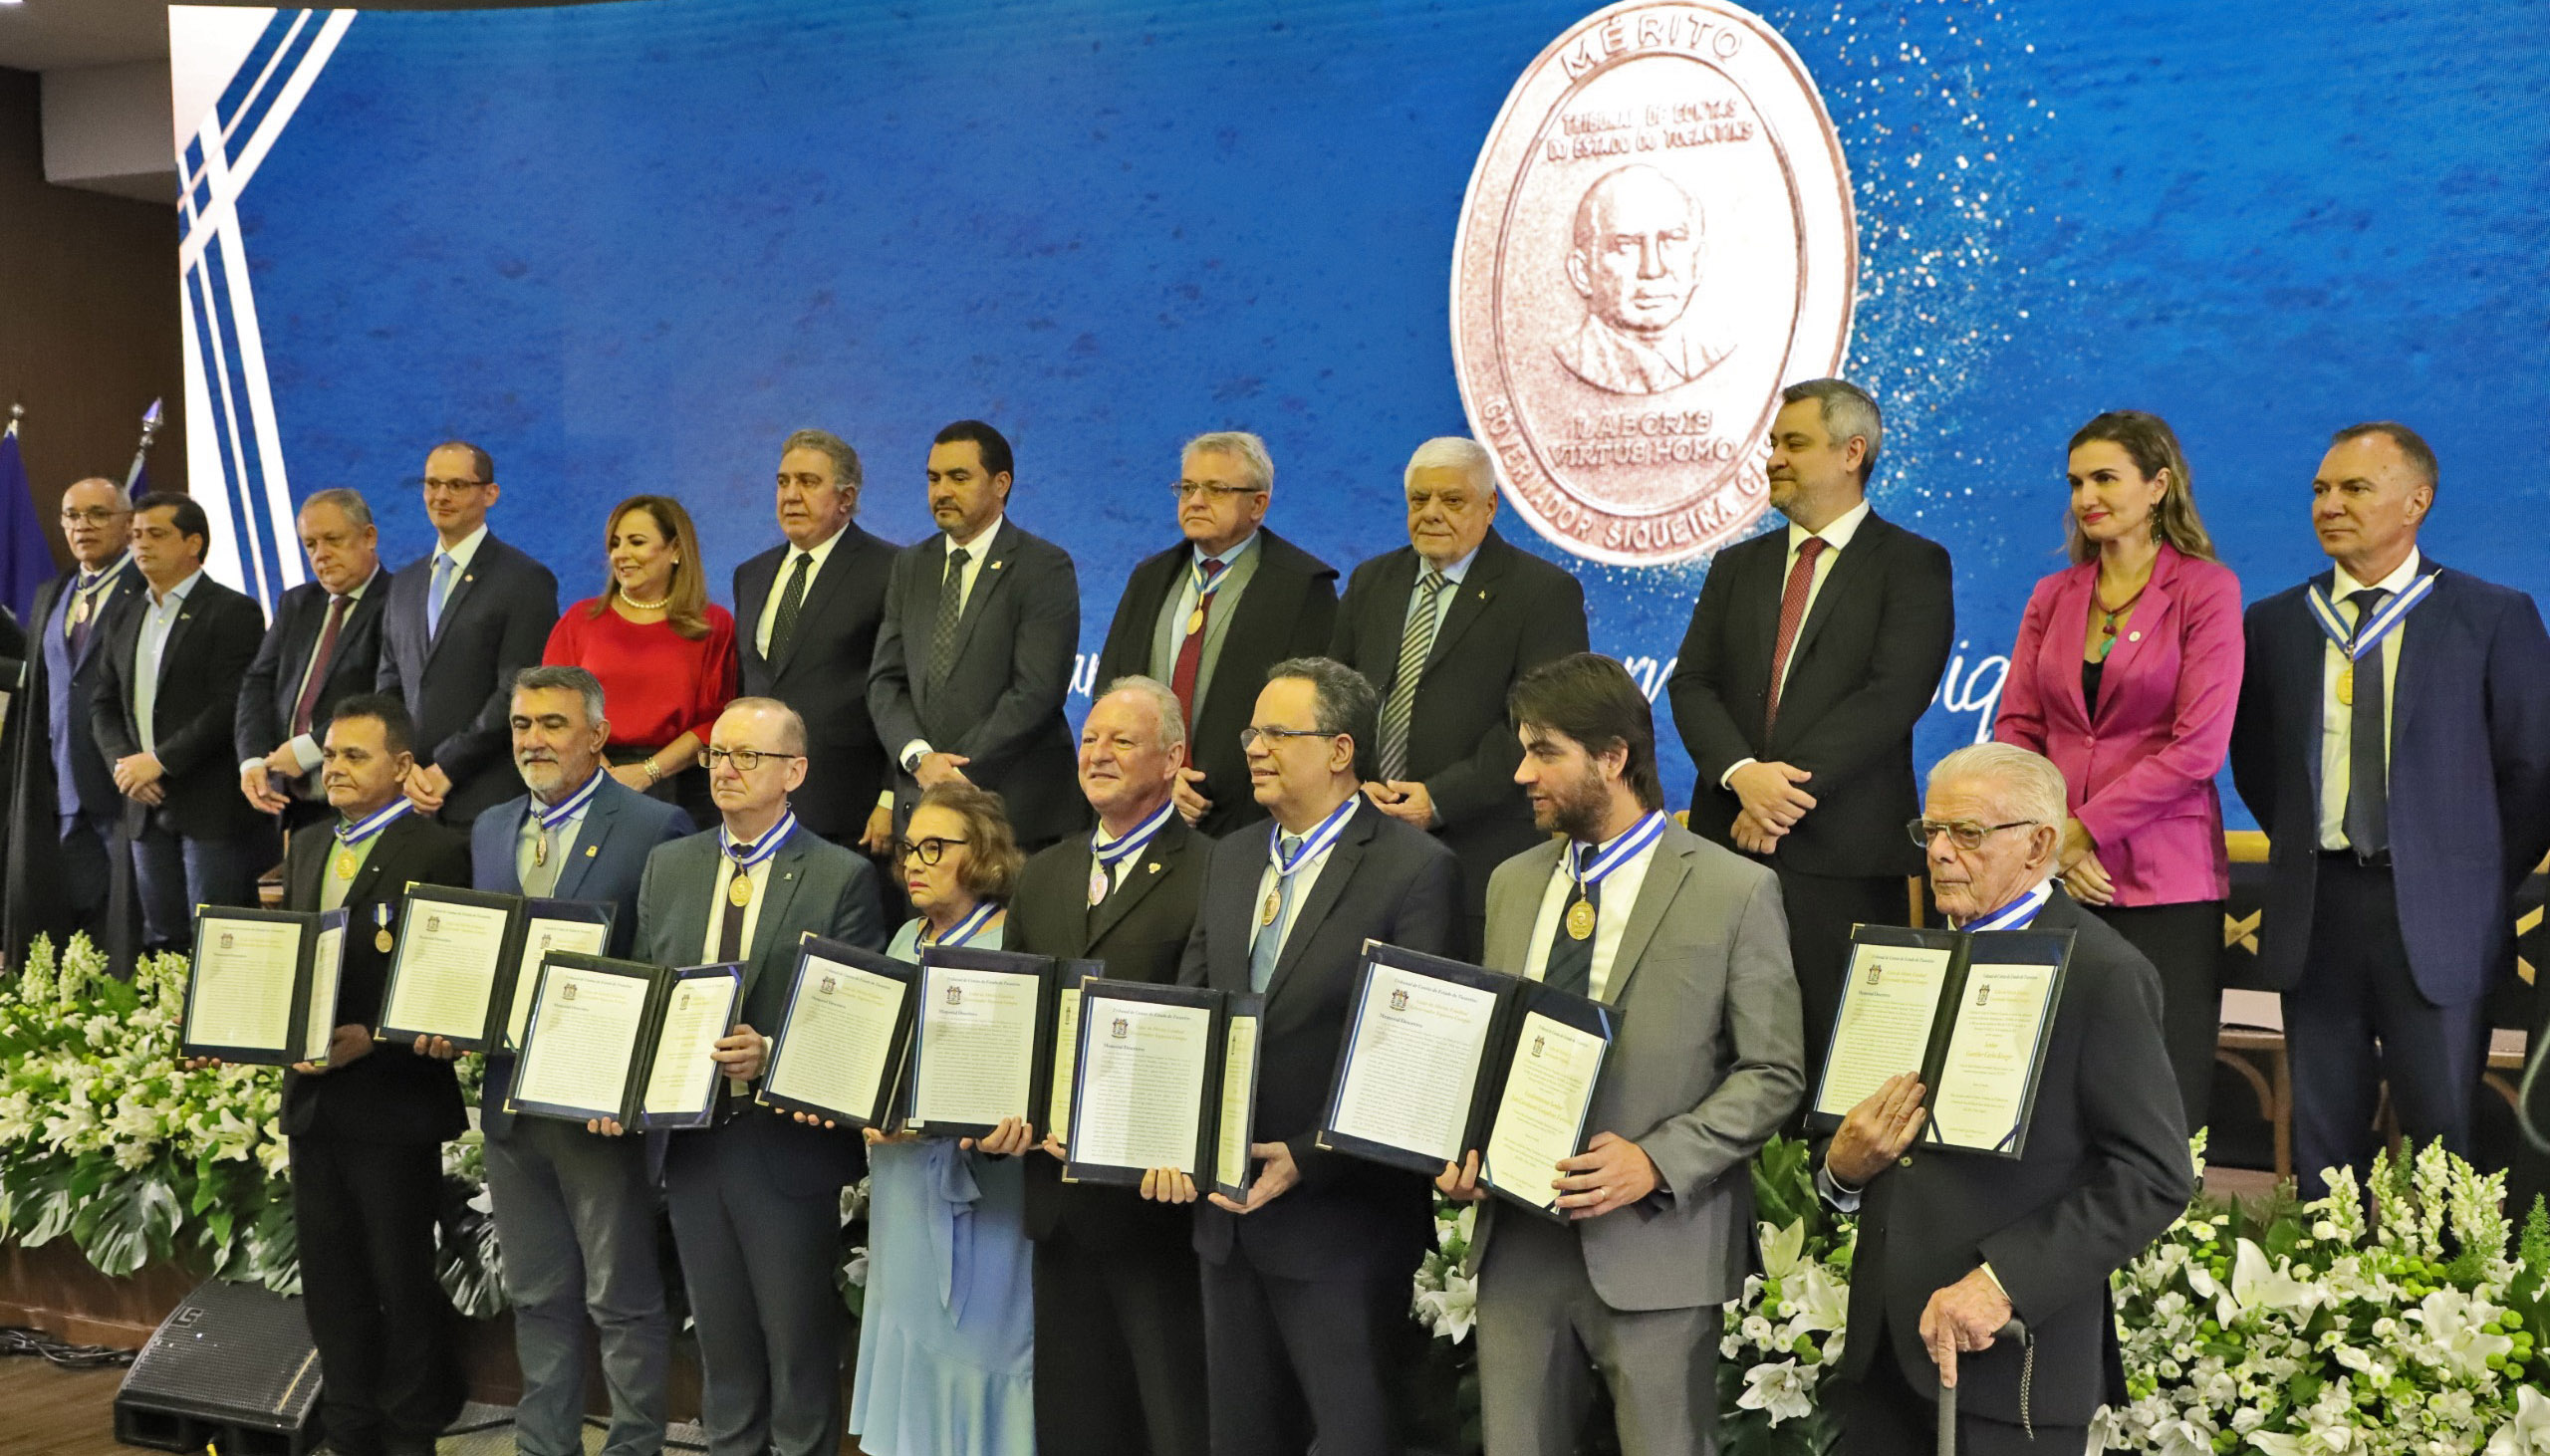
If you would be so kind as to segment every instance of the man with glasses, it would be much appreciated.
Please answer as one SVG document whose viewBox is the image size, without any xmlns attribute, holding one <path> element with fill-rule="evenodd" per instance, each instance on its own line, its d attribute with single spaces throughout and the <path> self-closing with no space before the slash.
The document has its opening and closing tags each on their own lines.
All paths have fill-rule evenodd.
<svg viewBox="0 0 2550 1456">
<path fill-rule="evenodd" d="M 516 1411 L 516 1446 L 523 1456 L 579 1456 L 583 1449 L 586 1325 L 597 1328 L 611 1415 L 604 1456 L 652 1456 L 661 1448 L 666 1417 L 667 1327 L 657 1247 L 655 1183 L 662 1147 L 609 1139 L 555 1118 L 517 1117 L 505 1108 L 518 1058 L 492 1048 L 486 1056 L 481 1111 L 487 1184 L 501 1244 L 524 1389 Z M 641 876 L 654 848 L 692 834 L 686 812 L 618 783 L 602 766 L 609 730 L 601 682 L 580 666 L 526 668 L 515 677 L 509 722 L 513 762 L 528 793 L 482 812 L 471 828 L 472 884 L 478 889 L 612 905 L 614 916 L 608 954 L 626 956 L 635 942 Z M 418 1050 L 449 1058 L 450 1044 L 438 1041 Z"/>
<path fill-rule="evenodd" d="M 728 1079 L 711 1127 L 672 1133 L 663 1182 L 703 1365 L 701 1415 L 712 1456 L 833 1456 L 845 1426 L 839 1383 L 848 1317 L 832 1281 L 840 1244 L 840 1190 L 859 1176 L 864 1160 L 856 1133 L 804 1124 L 751 1102 L 751 1088 L 766 1068 L 769 1033 L 781 1026 L 801 939 L 808 933 L 879 950 L 886 942 L 876 872 L 859 854 L 800 829 L 787 798 L 807 777 L 805 727 L 797 712 L 772 698 L 745 697 L 730 703 L 711 730 L 705 757 L 720 828 L 662 845 L 648 857 L 638 899 L 637 958 L 663 965 L 743 962 L 745 983 L 738 1025 L 712 1052 Z"/>
<path fill-rule="evenodd" d="M 1523 755 L 1507 715 L 1507 694 L 1524 672 L 1589 647 L 1582 587 L 1570 573 L 1508 544 L 1493 528 L 1498 502 L 1492 461 L 1483 447 L 1466 437 L 1437 437 L 1418 446 L 1403 471 L 1408 544 L 1358 565 L 1346 590 L 1329 655 L 1363 672 L 1384 698 L 1376 762 L 1365 794 L 1384 812 L 1439 837 L 1462 862 L 1467 949 L 1483 944 L 1488 880 L 1498 865 L 1541 842 L 1527 798 L 1513 777 Z"/>
<path fill-rule="evenodd" d="M 331 813 L 317 779 L 322 756 L 318 739 L 339 700 L 376 690 L 382 613 L 388 593 L 379 576 L 378 531 L 365 498 L 351 489 L 333 488 L 312 494 L 298 514 L 299 533 L 314 579 L 285 593 L 242 686 L 235 727 L 240 793 L 260 812 L 279 815 L 287 832 L 324 819 Z"/>
<path fill-rule="evenodd" d="M 73 484 L 63 497 L 59 518 L 75 566 L 37 590 L 28 621 L 31 640 L 16 700 L 24 705 L 15 774 L 17 816 L 9 859 L 8 946 L 24 946 L 39 930 L 62 936 L 82 930 L 102 947 L 109 942 L 111 884 L 121 881 L 129 892 L 120 832 L 124 801 L 92 732 L 91 705 L 97 693 L 105 623 L 144 590 L 130 551 L 130 503 L 124 488 L 102 477 Z"/>
<path fill-rule="evenodd" d="M 804 428 L 782 441 L 775 507 L 785 543 L 744 562 L 733 572 L 742 693 L 787 701 L 809 724 L 808 767 L 805 785 L 790 798 L 803 827 L 834 842 L 883 855 L 892 834 L 889 761 L 866 702 L 867 682 L 896 547 L 863 530 L 855 520 L 863 480 L 860 459 L 850 445 L 827 431 Z"/>
<path fill-rule="evenodd" d="M 2093 1411 L 2128 1399 L 2115 1345 L 2109 1279 L 2174 1222 L 2194 1190 L 2182 1106 L 2163 1040 L 2159 976 L 2144 956 L 2070 898 L 2055 879 L 2067 799 L 2062 772 L 2037 753 L 1993 742 L 1952 752 L 1931 771 L 1923 817 L 1911 825 L 1911 838 L 1923 848 L 1934 897 L 1952 925 L 1968 931 L 2032 929 L 2074 934 L 2021 1159 L 1915 1145 L 1926 1115 L 1917 1072 L 1897 1074 L 1850 1112 L 1825 1149 L 1816 1182 L 1829 1202 L 1860 1215 L 1861 1244 L 1839 1373 L 1849 1379 L 1843 1452 L 1905 1454 L 1931 1448 L 1938 1384 L 1957 1387 L 1960 1450 L 1982 1455 L 2082 1449 Z M 2024 1323 L 2030 1347 L 1999 1334 L 2013 1317 Z"/>
<path fill-rule="evenodd" d="M 501 493 L 490 456 L 476 445 L 451 440 L 428 452 L 422 484 L 424 508 L 438 535 L 435 550 L 398 572 L 390 583 L 376 686 L 402 699 L 419 730 L 417 766 L 405 789 L 410 800 L 448 825 L 466 827 L 482 809 L 511 796 L 517 780 L 506 764 L 511 683 L 520 669 L 540 664 L 547 638 L 559 615 L 555 578 L 547 567 L 490 534 L 485 519 Z"/>
<path fill-rule="evenodd" d="M 1088 809 L 1073 785 L 1073 750 L 1064 708 L 1077 658 L 1079 599 L 1075 569 L 1067 552 L 1005 520 L 1015 467 L 1010 444 L 996 428 L 980 420 L 960 420 L 938 431 L 926 462 L 927 500 L 937 532 L 896 554 L 868 684 L 868 704 L 879 732 L 896 757 L 896 825 L 906 820 L 921 791 L 952 778 L 1001 793 L 1020 847 L 1029 853 L 1087 826 Z"/>
<path fill-rule="evenodd" d="M 124 825 L 142 915 L 144 951 L 181 949 L 190 941 L 191 907 L 206 904 L 252 906 L 258 903 L 257 877 L 275 861 L 273 826 L 241 799 L 231 765 L 239 692 L 263 630 L 263 616 L 255 602 L 209 578 L 203 569 L 210 529 L 200 503 L 184 495 L 154 492 L 135 503 L 130 539 L 146 589 L 109 622 L 90 721 L 96 742 L 127 802 Z"/>
<path fill-rule="evenodd" d="M 1337 571 L 1262 525 L 1270 504 L 1274 468 L 1262 439 L 1244 431 L 1220 431 L 1198 435 L 1184 445 L 1175 496 L 1182 543 L 1140 563 L 1130 576 L 1098 660 L 1096 682 L 1142 675 L 1170 685 L 1192 756 L 1179 774 L 1174 797 L 1181 818 L 1216 839 L 1266 817 L 1250 792 L 1245 758 L 1236 743 L 1268 664 L 1324 650 L 1335 618 Z"/>
<path fill-rule="evenodd" d="M 1406 1316 L 1409 1281 L 1431 1237 L 1430 1191 L 1423 1177 L 1320 1148 L 1316 1142 L 1366 940 L 1444 954 L 1458 937 L 1458 863 L 1433 837 L 1370 807 L 1361 797 L 1380 703 L 1367 679 L 1332 659 L 1312 657 L 1274 663 L 1241 736 L 1254 796 L 1274 822 L 1215 844 L 1200 911 L 1183 955 L 1180 983 L 1266 996 L 1251 1154 L 1255 1170 L 1244 1204 L 1214 1193 L 1197 1213 L 1193 1244 L 1200 1255 L 1211 1447 L 1218 1456 L 1272 1456 L 1316 1446 L 1323 1456 L 1385 1456 L 1402 1448 L 1396 1399 L 1416 1328 Z M 1182 1180 L 1153 1197 L 1193 1196 Z"/>
</svg>

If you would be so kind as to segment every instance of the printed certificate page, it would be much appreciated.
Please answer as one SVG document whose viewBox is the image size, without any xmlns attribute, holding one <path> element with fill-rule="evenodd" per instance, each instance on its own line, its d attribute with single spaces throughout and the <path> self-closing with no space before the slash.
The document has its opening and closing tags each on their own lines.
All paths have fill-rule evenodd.
<svg viewBox="0 0 2550 1456">
<path fill-rule="evenodd" d="M 913 1120 L 922 1124 L 987 1125 L 1029 1113 L 1040 984 L 1033 976 L 946 966 L 928 966 L 923 969 Z"/>
<path fill-rule="evenodd" d="M 1169 1167 L 1194 1175 L 1207 1063 L 1211 1047 L 1212 1014 L 1205 1008 L 1101 998 L 1082 1002 L 1088 1014 L 1086 1064 L 1081 1071 L 1081 1095 L 1074 1119 L 1073 1161 L 1085 1164 L 1143 1169 Z"/>
<path fill-rule="evenodd" d="M 676 981 L 669 994 L 640 1102 L 640 1113 L 663 1115 L 695 1114 L 708 1107 L 719 1068 L 711 1059 L 712 1044 L 726 1033 L 732 1022 L 738 983 L 726 975 L 707 975 Z"/>
<path fill-rule="evenodd" d="M 1247 1183 L 1251 1125 L 1254 1109 L 1251 1104 L 1260 1018 L 1233 1016 L 1228 1022 L 1217 1137 L 1215 1182 L 1228 1188 Z"/>
<path fill-rule="evenodd" d="M 588 1111 L 593 1116 L 619 1118 L 623 1113 L 625 1092 L 643 1029 L 650 982 L 645 978 L 596 970 L 579 970 L 561 966 L 550 969 L 541 988 L 534 1033 L 524 1050 L 512 1097 L 517 1103 L 538 1103 Z"/>
<path fill-rule="evenodd" d="M 606 954 L 610 927 L 599 922 L 535 917 L 527 923 L 522 953 L 513 986 L 505 1039 L 507 1046 L 520 1047 L 543 960 L 550 950 L 598 956 Z"/>
<path fill-rule="evenodd" d="M 1059 992 L 1057 1003 L 1055 1059 L 1048 1102 L 1049 1132 L 1059 1142 L 1068 1144 L 1071 1131 L 1071 1102 L 1078 1050 L 1078 1026 L 1082 992 L 1078 987 L 1064 987 Z"/>
<path fill-rule="evenodd" d="M 1482 1158 L 1482 1180 L 1544 1208 L 1559 1196 L 1551 1183 L 1561 1175 L 1556 1164 L 1577 1154 L 1607 1045 L 1602 1038 L 1535 1013 L 1527 1011 Z"/>
<path fill-rule="evenodd" d="M 821 957 L 807 957 L 780 1035 L 781 1057 L 763 1087 L 769 1093 L 866 1118 L 874 1115 L 886 1076 L 892 1033 L 907 988 L 902 982 Z"/>
<path fill-rule="evenodd" d="M 1931 1124 L 1945 1144 L 1977 1150 L 1997 1150 L 2013 1145 L 2025 1111 L 2031 1076 L 2057 968 L 2046 964 L 1990 964 L 1971 962 L 1932 1107 Z"/>
<path fill-rule="evenodd" d="M 303 1060 L 325 1065 L 335 1023 L 342 966 L 342 951 L 347 930 L 343 925 L 331 925 L 319 931 L 314 948 L 314 963 L 308 1002 Z"/>
<path fill-rule="evenodd" d="M 1477 1071 L 1493 1027 L 1496 993 L 1379 963 L 1374 966 L 1352 1044 L 1346 1049 L 1347 1069 L 1331 1130 L 1446 1163 L 1460 1158 Z"/>
<path fill-rule="evenodd" d="M 506 909 L 436 900 L 411 900 L 402 912 L 393 986 L 379 1025 L 396 1030 L 474 1042 L 485 1035 L 489 1001 L 494 992 L 509 916 Z"/>
<path fill-rule="evenodd" d="M 199 924 L 184 1040 L 188 1045 L 288 1053 L 295 984 L 303 925 L 293 922 L 220 918 L 205 914 Z"/>
<path fill-rule="evenodd" d="M 1894 1075 L 1921 1070 L 1936 1015 L 1938 1000 L 1952 956 L 1946 949 L 1861 943 L 1855 945 L 1816 1111 L 1844 1116 Z"/>
</svg>

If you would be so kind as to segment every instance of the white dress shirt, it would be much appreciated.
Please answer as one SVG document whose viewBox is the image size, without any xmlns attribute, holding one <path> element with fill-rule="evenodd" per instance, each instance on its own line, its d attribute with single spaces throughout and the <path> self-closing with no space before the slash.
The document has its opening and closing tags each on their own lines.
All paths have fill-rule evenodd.
<svg viewBox="0 0 2550 1456">
<path fill-rule="evenodd" d="M 1291 876 L 1296 882 L 1289 902 L 1273 925 L 1263 924 L 1260 918 L 1266 896 L 1278 891 L 1278 876 L 1271 853 L 1267 855 L 1255 898 L 1252 902 L 1252 954 L 1258 935 L 1277 935 L 1279 961 L 1284 942 L 1345 831 L 1363 811 L 1359 795 L 1352 802 L 1357 806 L 1341 824 L 1338 836 L 1330 840 L 1328 846 L 1309 857 Z M 1265 832 L 1272 834 L 1283 833 L 1270 822 Z M 1241 833 L 1258 834 L 1258 827 L 1252 826 Z"/>
<path fill-rule="evenodd" d="M 1587 992 L 1596 1000 L 1609 1002 L 1611 970 L 1643 883 L 1661 840 L 1660 836 L 1606 875 L 1598 885 L 1597 923 Z M 1528 946 L 1523 975 L 1534 982 L 1543 981 L 1551 948 L 1568 905 L 1574 898 L 1574 880 L 1568 871 L 1568 855 L 1563 850 L 1546 886 Z"/>
<path fill-rule="evenodd" d="M 203 574 L 200 568 L 161 596 L 146 589 L 145 603 L 136 642 L 131 705 L 143 753 L 156 754 L 155 703 L 166 643 L 185 600 Z"/>
<path fill-rule="evenodd" d="M 810 597 L 834 549 L 848 529 L 846 521 L 844 528 L 811 548 L 792 548 L 784 558 L 756 622 L 754 639 L 756 648 L 766 659 L 778 611 L 800 560 L 811 560 L 806 579 L 806 593 Z"/>
<path fill-rule="evenodd" d="M 1837 560 L 1871 512 L 1870 503 L 1866 499 L 1818 531 L 1810 532 L 1792 522 L 1787 526 L 1788 541 L 1779 585 L 1784 597 L 1787 581 L 1807 540 L 1817 538 L 1824 540 L 1827 548 L 1817 558 L 1809 584 L 1805 612 L 1801 619 L 1801 632 L 1806 618 L 1811 617 L 1815 601 L 1829 578 Z M 1734 772 L 1759 760 L 1749 757 L 1734 762 L 1719 778 L 1720 787 L 1727 787 Z M 1789 659 L 1781 665 L 1781 688 L 1796 662 L 1794 644 Z"/>
<path fill-rule="evenodd" d="M 701 964 L 720 963 L 720 934 L 727 905 L 728 888 L 736 871 L 734 857 L 724 852 L 722 847 L 718 854 L 719 870 L 714 879 L 701 955 Z M 771 868 L 778 857 L 774 854 L 763 858 L 745 871 L 753 887 L 753 893 L 743 912 L 737 958 L 747 960 L 751 957 L 759 914 L 767 898 Z"/>
<path fill-rule="evenodd" d="M 2337 676 L 2349 664 L 2345 653 L 2323 633 L 2322 716 L 2320 749 L 2321 785 L 2319 844 L 2324 850 L 2352 849 L 2344 828 L 2344 815 L 2351 778 L 2352 708 L 2337 698 Z M 2414 546 L 2402 565 L 2378 583 L 2358 583 L 2343 566 L 2335 566 L 2330 594 L 2333 607 L 2352 624 L 2358 612 L 2347 597 L 2370 586 L 2389 591 L 2386 607 L 2414 583 L 2422 561 Z M 2379 647 L 2384 688 L 2385 766 L 2391 749 L 2388 741 L 2397 699 L 2395 688 L 2402 643 L 2407 627 L 2405 620 L 2384 637 Z"/>
<path fill-rule="evenodd" d="M 324 760 L 315 731 L 295 736 L 287 742 L 302 773 L 306 776 L 318 769 Z M 311 673 L 316 669 L 319 643 L 325 638 L 325 620 L 327 611 L 333 610 L 336 597 L 332 596 L 327 608 L 323 611 L 320 635 L 314 638 L 310 654 L 296 680 L 295 701 L 306 691 Z M 382 575 L 382 570 L 377 564 L 373 576 L 343 596 L 348 605 L 346 614 L 347 622 L 366 594 Z M 244 771 L 264 762 L 263 756 L 242 760 L 241 767 Z M 341 622 L 340 644 L 346 627 Z"/>
<path fill-rule="evenodd" d="M 960 615 L 967 605 L 989 554 L 1005 521 L 1005 516 L 995 516 L 992 522 L 970 540 L 961 541 L 949 536 L 945 547 L 948 552 L 967 551 L 968 559 L 961 568 L 958 608 Z M 933 751 L 925 739 L 916 738 L 904 744 L 896 758 L 908 774 L 920 758 Z M 926 656 L 930 644 L 924 642 L 916 644 L 923 657 L 922 669 L 927 670 Z M 880 795 L 880 806 L 892 806 L 892 791 Z M 945 569 L 942 565 L 941 591 L 945 583 Z M 914 644 L 907 643 L 907 659 Z"/>
</svg>

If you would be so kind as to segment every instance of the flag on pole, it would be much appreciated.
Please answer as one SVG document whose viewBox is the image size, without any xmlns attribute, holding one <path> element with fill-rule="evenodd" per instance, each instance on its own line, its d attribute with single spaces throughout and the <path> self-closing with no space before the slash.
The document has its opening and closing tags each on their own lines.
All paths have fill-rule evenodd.
<svg viewBox="0 0 2550 1456">
<path fill-rule="evenodd" d="M 162 421 L 161 400 L 154 398 L 143 416 L 140 440 L 129 468 L 127 483 L 127 493 L 129 498 L 137 499 L 149 491 L 146 463 L 148 453 Z"/>
<path fill-rule="evenodd" d="M 23 408 L 13 404 L 5 431 L 0 431 L 0 599 L 24 625 L 38 587 L 54 575 L 57 569 L 34 504 L 30 480 L 25 470 L 18 435 Z"/>
</svg>

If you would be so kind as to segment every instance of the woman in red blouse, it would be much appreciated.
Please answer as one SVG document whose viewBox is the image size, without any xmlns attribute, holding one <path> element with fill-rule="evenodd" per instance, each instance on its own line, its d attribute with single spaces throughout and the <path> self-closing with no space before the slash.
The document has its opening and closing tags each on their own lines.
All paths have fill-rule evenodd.
<svg viewBox="0 0 2550 1456">
<path fill-rule="evenodd" d="M 582 667 L 594 673 L 606 690 L 611 774 L 624 785 L 683 805 L 703 827 L 716 819 L 703 773 L 692 773 L 715 719 L 737 692 L 733 618 L 725 609 L 707 602 L 704 566 L 691 518 L 676 499 L 640 494 L 623 502 L 612 512 L 607 551 L 612 579 L 603 595 L 571 606 L 550 633 L 543 662 Z"/>
</svg>

